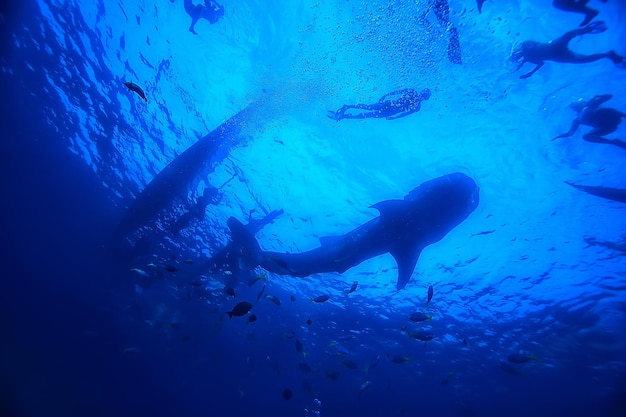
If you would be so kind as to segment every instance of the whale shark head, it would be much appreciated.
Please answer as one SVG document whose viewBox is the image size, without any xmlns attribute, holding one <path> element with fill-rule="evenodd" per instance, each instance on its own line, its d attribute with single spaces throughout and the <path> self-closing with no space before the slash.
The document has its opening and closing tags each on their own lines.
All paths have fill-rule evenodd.
<svg viewBox="0 0 626 417">
<path fill-rule="evenodd" d="M 440 240 L 449 232 L 469 216 L 477 207 L 479 203 L 479 189 L 474 180 L 464 174 L 457 172 L 426 181 L 406 195 L 403 201 L 387 202 L 375 206 L 381 212 L 381 220 L 387 229 L 393 228 L 397 239 L 394 246 L 390 251 L 398 265 L 398 273 L 397 290 L 404 288 L 410 279 L 420 254 L 425 247 Z"/>
</svg>

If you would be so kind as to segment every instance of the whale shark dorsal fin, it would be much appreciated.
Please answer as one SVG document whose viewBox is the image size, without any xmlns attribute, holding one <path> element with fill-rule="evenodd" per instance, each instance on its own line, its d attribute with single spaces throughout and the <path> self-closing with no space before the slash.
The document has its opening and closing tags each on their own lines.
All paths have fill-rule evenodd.
<svg viewBox="0 0 626 417">
<path fill-rule="evenodd" d="M 406 202 L 402 200 L 386 200 L 377 203 L 369 207 L 379 210 L 380 216 L 383 221 L 384 220 L 390 217 L 397 217 L 397 213 L 404 209 Z"/>
<path fill-rule="evenodd" d="M 409 246 L 402 246 L 391 250 L 390 253 L 396 261 L 398 269 L 397 290 L 400 290 L 404 288 L 410 279 L 423 248 L 414 249 Z"/>
<path fill-rule="evenodd" d="M 320 244 L 323 246 L 327 245 L 331 245 L 339 241 L 344 237 L 342 236 L 325 236 L 319 238 Z"/>
</svg>

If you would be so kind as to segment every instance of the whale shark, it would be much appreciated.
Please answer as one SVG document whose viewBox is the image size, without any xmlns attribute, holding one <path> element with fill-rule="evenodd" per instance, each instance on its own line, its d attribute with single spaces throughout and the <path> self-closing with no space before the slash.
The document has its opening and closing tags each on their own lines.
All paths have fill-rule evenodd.
<svg viewBox="0 0 626 417">
<path fill-rule="evenodd" d="M 572 182 L 565 181 L 565 183 L 577 189 L 590 194 L 596 196 L 617 202 L 626 203 L 626 189 L 605 187 L 603 186 L 592 186 L 572 183 Z"/>
<path fill-rule="evenodd" d="M 153 178 L 129 205 L 114 233 L 114 241 L 126 236 L 152 221 L 177 197 L 184 196 L 189 188 L 198 180 L 201 173 L 212 172 L 216 164 L 222 161 L 228 154 L 231 148 L 239 144 L 243 139 L 238 136 L 259 108 L 259 102 L 253 102 L 234 115 L 188 148 L 174 159 Z"/>
<path fill-rule="evenodd" d="M 441 240 L 444 236 L 468 217 L 477 208 L 479 201 L 479 189 L 474 180 L 464 174 L 457 172 L 426 181 L 410 192 L 401 200 L 390 200 L 382 201 L 371 206 L 379 212 L 379 216 L 361 225 L 355 229 L 341 236 L 320 238 L 320 246 L 314 250 L 298 253 L 282 253 L 262 250 L 253 233 L 234 217 L 230 217 L 227 222 L 231 232 L 231 239 L 238 252 L 240 263 L 250 269 L 259 266 L 270 272 L 297 277 L 304 277 L 315 273 L 334 272 L 342 273 L 366 260 L 389 252 L 395 259 L 398 268 L 397 289 L 403 289 L 410 280 L 419 257 L 425 247 Z"/>
</svg>

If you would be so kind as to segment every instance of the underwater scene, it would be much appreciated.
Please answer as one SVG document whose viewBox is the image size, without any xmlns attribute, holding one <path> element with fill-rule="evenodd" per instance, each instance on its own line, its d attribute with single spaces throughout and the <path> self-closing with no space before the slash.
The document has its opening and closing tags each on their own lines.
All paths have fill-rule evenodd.
<svg viewBox="0 0 626 417">
<path fill-rule="evenodd" d="M 0 413 L 4 416 L 286 416 L 333 417 L 466 416 L 625 416 L 626 404 L 626 0 L 25 0 L 1 2 L 0 14 L 2 222 Z"/>
</svg>

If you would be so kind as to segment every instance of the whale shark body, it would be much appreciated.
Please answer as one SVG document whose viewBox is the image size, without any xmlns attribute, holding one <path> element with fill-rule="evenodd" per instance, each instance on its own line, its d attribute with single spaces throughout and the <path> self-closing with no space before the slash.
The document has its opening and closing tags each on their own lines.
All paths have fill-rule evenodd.
<svg viewBox="0 0 626 417">
<path fill-rule="evenodd" d="M 379 211 L 380 215 L 342 236 L 320 238 L 321 247 L 301 253 L 284 253 L 263 251 L 253 235 L 243 224 L 233 217 L 229 218 L 228 223 L 234 245 L 238 248 L 240 259 L 246 267 L 253 268 L 259 265 L 270 272 L 298 277 L 304 277 L 315 273 L 332 272 L 342 273 L 368 259 L 389 252 L 396 261 L 398 268 L 397 289 L 403 289 L 410 279 L 422 250 L 427 246 L 441 240 L 445 235 L 469 216 L 477 207 L 479 200 L 479 189 L 472 179 L 461 173 L 452 173 L 423 183 L 408 194 L 401 200 L 389 200 L 380 202 L 371 206 Z"/>
<path fill-rule="evenodd" d="M 577 189 L 592 195 L 600 197 L 617 202 L 626 203 L 626 189 L 605 187 L 603 186 L 593 186 L 577 184 L 565 181 L 565 183 Z"/>
<path fill-rule="evenodd" d="M 177 197 L 186 195 L 187 191 L 195 181 L 199 181 L 200 172 L 212 171 L 214 166 L 228 155 L 230 148 L 237 145 L 241 139 L 237 137 L 259 106 L 253 102 L 192 145 L 168 164 L 148 183 L 140 194 L 130 204 L 114 233 L 114 240 L 123 238 L 143 226 L 149 223 Z"/>
</svg>

